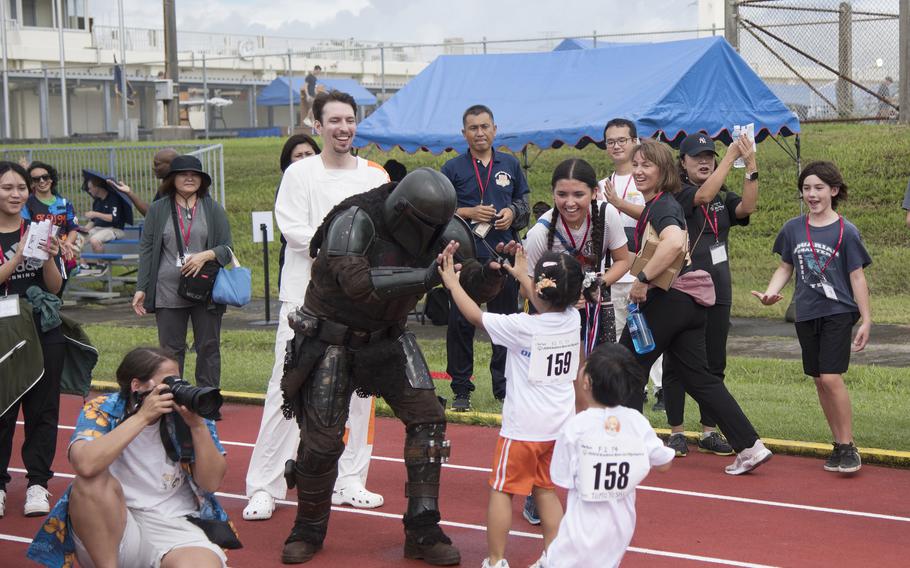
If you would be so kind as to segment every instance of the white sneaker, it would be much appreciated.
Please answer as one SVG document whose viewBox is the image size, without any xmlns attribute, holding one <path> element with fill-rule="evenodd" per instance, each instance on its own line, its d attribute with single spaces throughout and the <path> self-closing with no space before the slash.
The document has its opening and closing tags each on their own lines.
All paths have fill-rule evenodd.
<svg viewBox="0 0 910 568">
<path fill-rule="evenodd" d="M 361 485 L 353 485 L 342 489 L 333 491 L 332 498 L 332 504 L 337 506 L 347 504 L 356 508 L 371 509 L 381 507 L 384 503 L 384 498 L 380 495 L 369 491 Z"/>
<path fill-rule="evenodd" d="M 494 564 L 490 564 L 489 558 L 485 558 L 482 563 L 481 568 L 510 568 L 508 562 L 503 558 L 498 562 Z"/>
<path fill-rule="evenodd" d="M 4 490 L 0 490 L 0 518 L 2 518 L 5 514 L 6 491 Z"/>
<path fill-rule="evenodd" d="M 50 494 L 47 489 L 39 485 L 32 485 L 27 488 L 24 510 L 24 516 L 31 517 L 47 515 L 50 511 L 49 498 Z"/>
<path fill-rule="evenodd" d="M 275 508 L 275 500 L 267 491 L 261 490 L 256 490 L 250 498 L 247 505 L 242 512 L 242 516 L 244 520 L 252 521 L 259 520 L 266 520 L 270 519 Z"/>
<path fill-rule="evenodd" d="M 726 473 L 732 475 L 740 475 L 752 471 L 772 458 L 772 452 L 766 448 L 760 438 L 750 447 L 738 453 L 733 463 L 725 468 Z"/>
</svg>

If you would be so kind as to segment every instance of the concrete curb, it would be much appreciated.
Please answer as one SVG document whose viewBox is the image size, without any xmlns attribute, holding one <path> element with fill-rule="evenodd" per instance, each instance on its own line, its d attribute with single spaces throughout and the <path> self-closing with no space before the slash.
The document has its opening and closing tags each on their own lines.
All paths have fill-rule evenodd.
<svg viewBox="0 0 910 568">
<path fill-rule="evenodd" d="M 831 451 L 831 444 L 763 438 L 764 444 L 774 452 L 789 455 L 798 455 L 822 458 L 827 458 Z M 884 465 L 903 468 L 910 468 L 910 452 L 875 448 L 858 448 L 862 459 L 863 463 Z M 501 426 L 501 415 L 493 413 L 475 412 L 454 412 L 447 409 L 446 414 L 448 422 L 458 424 L 492 426 Z M 265 394 L 230 391 L 221 391 L 225 401 L 246 404 L 264 405 Z M 119 389 L 117 383 L 108 381 L 92 381 L 92 389 L 103 392 L 111 392 Z M 379 398 L 377 406 L 377 415 L 389 417 L 394 417 L 388 406 Z M 698 440 L 700 432 L 684 432 L 688 441 L 694 445 Z M 669 429 L 655 428 L 656 433 L 662 438 L 668 437 L 671 433 Z"/>
</svg>

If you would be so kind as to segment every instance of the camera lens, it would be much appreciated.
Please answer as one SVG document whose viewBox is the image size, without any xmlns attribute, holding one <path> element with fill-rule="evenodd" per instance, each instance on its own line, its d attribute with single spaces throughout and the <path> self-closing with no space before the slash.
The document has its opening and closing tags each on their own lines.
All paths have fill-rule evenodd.
<svg viewBox="0 0 910 568">
<path fill-rule="evenodd" d="M 174 397 L 175 403 L 184 406 L 193 412 L 205 418 L 214 419 L 218 417 L 220 408 L 224 401 L 219 389 L 211 387 L 196 387 L 177 376 L 169 376 L 162 381 L 169 387 Z"/>
</svg>

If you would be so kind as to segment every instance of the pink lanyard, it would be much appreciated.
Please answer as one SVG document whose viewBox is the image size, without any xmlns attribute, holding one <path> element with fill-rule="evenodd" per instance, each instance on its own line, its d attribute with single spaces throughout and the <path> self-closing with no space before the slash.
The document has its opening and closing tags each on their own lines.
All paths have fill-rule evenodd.
<svg viewBox="0 0 910 568">
<path fill-rule="evenodd" d="M 808 214 L 806 217 L 806 232 L 807 238 L 810 248 L 818 266 L 820 266 L 820 274 L 824 275 L 825 271 L 838 252 L 841 246 L 844 229 L 844 222 L 843 217 L 839 215 L 839 234 L 838 241 L 833 252 L 822 268 L 820 261 L 810 234 L 809 221 Z"/>
<path fill-rule="evenodd" d="M 564 218 L 560 218 L 564 228 L 571 242 L 573 248 L 575 252 L 575 256 L 581 261 L 583 257 L 582 254 L 582 250 L 587 240 L 591 224 L 591 217 L 589 209 L 586 219 L 586 229 L 581 241 L 580 245 L 576 245 L 576 243 L 570 229 L 567 224 Z"/>
<path fill-rule="evenodd" d="M 624 191 L 622 195 L 622 199 L 625 199 L 629 187 L 632 180 L 632 176 L 630 174 L 627 181 L 627 182 L 625 186 Z M 615 172 L 611 175 L 611 184 L 615 178 L 616 175 Z"/>
<path fill-rule="evenodd" d="M 486 182 L 486 184 L 482 184 L 477 163 L 478 160 L 471 154 L 472 164 L 474 168 L 476 178 L 480 191 L 480 201 L 482 205 L 485 189 L 489 187 L 490 179 L 493 167 L 493 158 L 492 153 L 488 168 L 488 172 Z"/>
</svg>

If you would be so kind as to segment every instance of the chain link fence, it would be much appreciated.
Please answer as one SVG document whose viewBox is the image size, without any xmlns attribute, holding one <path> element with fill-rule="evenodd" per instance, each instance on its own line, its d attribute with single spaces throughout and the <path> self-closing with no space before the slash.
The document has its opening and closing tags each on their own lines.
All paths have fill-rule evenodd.
<svg viewBox="0 0 910 568">
<path fill-rule="evenodd" d="M 738 27 L 738 45 L 740 53 L 778 96 L 804 121 L 896 120 L 899 60 L 898 0 L 856 0 L 849 2 L 830 0 L 744 0 L 736 3 Z"/>
</svg>

